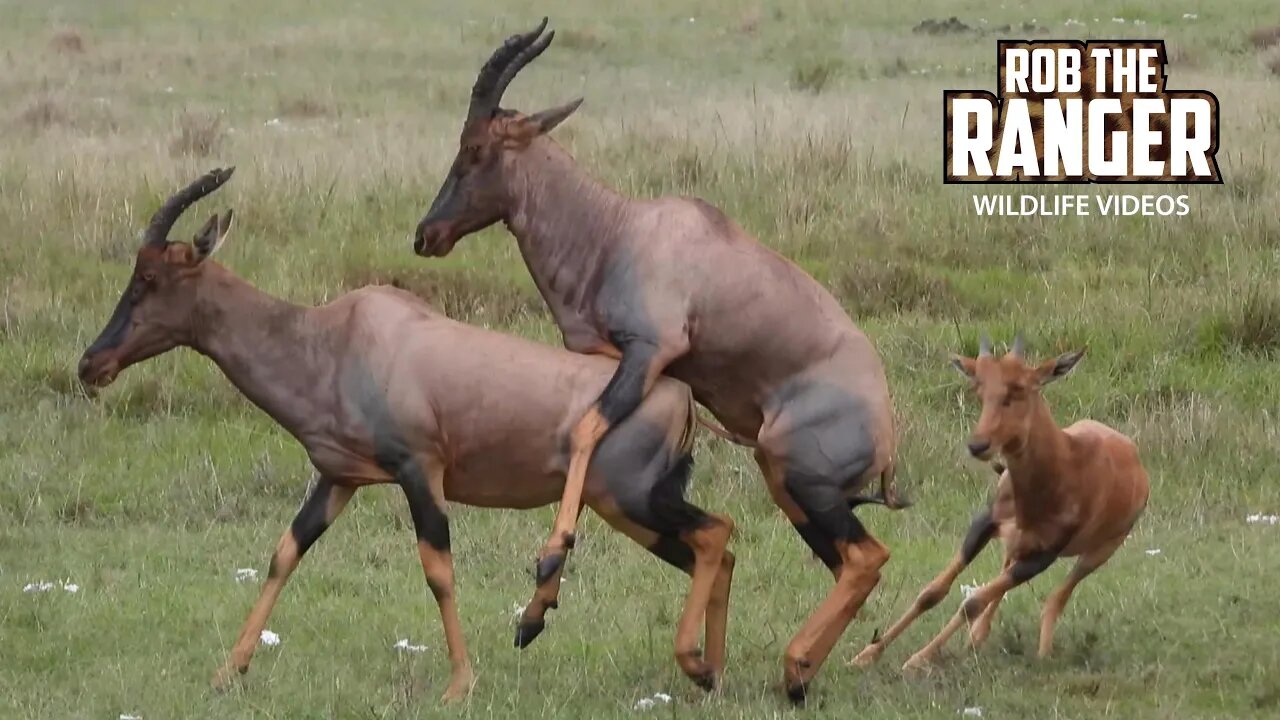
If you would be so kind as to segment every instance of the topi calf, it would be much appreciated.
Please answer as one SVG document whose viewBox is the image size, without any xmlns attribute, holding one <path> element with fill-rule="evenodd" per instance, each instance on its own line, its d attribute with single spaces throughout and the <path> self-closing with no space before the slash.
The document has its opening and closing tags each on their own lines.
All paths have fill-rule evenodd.
<svg viewBox="0 0 1280 720">
<path fill-rule="evenodd" d="M 953 357 L 953 365 L 970 380 L 983 408 L 968 445 L 969 453 L 982 460 L 1000 454 L 1008 467 L 995 466 L 1000 477 L 993 502 L 975 517 L 958 552 L 947 567 L 922 590 L 907 613 L 855 657 L 852 663 L 866 668 L 918 617 L 945 598 L 952 584 L 993 537 L 1001 539 L 1006 553 L 1000 576 L 977 589 L 933 640 L 906 662 L 903 670 L 925 666 L 964 623 L 969 622 L 971 645 L 978 648 L 988 636 L 995 612 L 1005 593 L 1043 572 L 1060 557 L 1078 557 L 1064 583 L 1047 599 L 1042 616 L 1038 656 L 1051 653 L 1054 626 L 1077 584 L 1108 560 L 1127 537 L 1148 503 L 1149 482 L 1133 442 L 1120 432 L 1093 420 L 1081 420 L 1062 430 L 1055 423 L 1040 388 L 1070 372 L 1085 352 L 1071 352 L 1037 365 L 1025 364 L 1020 337 L 1007 355 L 996 358 L 984 336 L 978 358 Z"/>
<path fill-rule="evenodd" d="M 212 217 L 191 244 L 168 241 L 169 230 L 185 208 L 225 183 L 232 170 L 214 170 L 171 198 L 155 214 L 137 256 L 135 270 L 108 324 L 80 361 L 79 376 L 89 386 L 107 386 L 123 368 L 183 345 L 211 358 L 236 387 L 304 445 L 319 477 L 272 556 L 267 579 L 215 684 L 220 687 L 247 670 L 260 633 L 285 583 L 303 555 L 334 521 L 358 488 L 371 484 L 396 483 L 407 497 L 426 582 L 440 609 L 452 670 L 444 700 L 461 698 L 473 682 L 455 599 L 447 500 L 478 506 L 522 509 L 547 505 L 560 498 L 568 465 L 568 433 L 611 378 L 617 363 L 607 358 L 584 356 L 454 322 L 407 292 L 387 287 L 363 288 L 320 307 L 299 307 L 265 295 L 209 258 L 229 231 L 232 213 Z M 726 548 L 733 526 L 729 518 L 704 512 L 685 501 L 684 492 L 690 474 L 694 405 L 687 385 L 664 379 L 633 414 L 602 442 L 587 472 L 584 501 L 609 524 L 693 578 L 674 643 L 678 664 L 696 682 L 709 690 L 723 669 L 728 602 L 734 559 Z M 699 629 L 705 623 L 705 655 L 698 649 Z"/>
</svg>

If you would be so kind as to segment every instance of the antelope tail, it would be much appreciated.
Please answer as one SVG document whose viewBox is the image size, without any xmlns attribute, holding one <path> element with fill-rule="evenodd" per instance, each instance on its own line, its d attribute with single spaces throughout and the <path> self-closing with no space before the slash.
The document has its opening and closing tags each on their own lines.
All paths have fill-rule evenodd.
<svg viewBox="0 0 1280 720">
<path fill-rule="evenodd" d="M 744 438 L 727 430 L 720 426 L 703 418 L 701 414 L 697 414 L 697 422 L 710 431 L 721 438 L 742 446 L 752 448 L 756 448 L 756 443 L 750 439 Z"/>
</svg>

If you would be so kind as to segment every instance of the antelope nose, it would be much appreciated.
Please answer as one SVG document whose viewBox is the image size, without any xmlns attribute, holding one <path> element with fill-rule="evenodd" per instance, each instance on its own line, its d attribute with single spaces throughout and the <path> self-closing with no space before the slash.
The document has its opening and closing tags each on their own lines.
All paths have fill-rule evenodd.
<svg viewBox="0 0 1280 720">
<path fill-rule="evenodd" d="M 415 253 L 422 255 L 426 247 L 426 242 L 424 228 L 424 224 L 420 223 L 415 233 L 415 237 L 413 245 Z"/>
<path fill-rule="evenodd" d="M 90 363 L 90 359 L 88 354 L 84 354 L 78 363 L 77 370 L 77 374 L 80 379 L 84 380 L 89 369 Z"/>
<path fill-rule="evenodd" d="M 973 457 L 980 457 L 990 449 L 990 442 L 988 441 L 972 440 L 968 442 L 967 448 Z"/>
</svg>

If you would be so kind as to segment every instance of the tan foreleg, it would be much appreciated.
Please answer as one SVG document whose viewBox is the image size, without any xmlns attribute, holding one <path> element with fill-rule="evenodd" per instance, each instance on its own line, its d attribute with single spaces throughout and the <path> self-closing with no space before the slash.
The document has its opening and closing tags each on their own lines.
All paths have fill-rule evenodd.
<svg viewBox="0 0 1280 720">
<path fill-rule="evenodd" d="M 1016 560 L 994 580 L 982 586 L 970 597 L 962 603 L 961 607 L 939 634 L 918 652 L 909 658 L 903 666 L 903 671 L 921 668 L 930 663 L 949 638 L 966 623 L 977 619 L 991 603 L 995 602 L 1011 589 L 1029 580 L 1049 567 L 1057 557 L 1056 551 L 1039 551 Z"/>
<path fill-rule="evenodd" d="M 732 579 L 736 561 L 734 554 L 726 549 L 721 558 L 721 562 L 706 610 L 705 637 L 705 659 L 716 678 L 722 678 L 726 665 L 727 632 L 728 612 Z"/>
<path fill-rule="evenodd" d="M 1122 537 L 1118 540 L 1107 544 L 1093 551 L 1080 556 L 1062 585 L 1051 594 L 1043 609 L 1038 653 L 1038 657 L 1044 658 L 1052 652 L 1054 628 L 1062 612 L 1076 587 L 1081 581 L 1106 562 L 1126 539 Z"/>
<path fill-rule="evenodd" d="M 807 684 L 813 679 L 836 643 L 880 580 L 880 570 L 889 559 L 889 552 L 885 546 L 868 534 L 856 542 L 838 541 L 837 545 L 843 560 L 836 583 L 828 596 L 789 643 L 784 660 L 784 680 L 788 697 L 797 702 L 805 698 Z"/>
<path fill-rule="evenodd" d="M 676 662 L 686 674 L 704 689 L 713 690 L 718 679 L 717 672 L 723 670 L 724 639 L 723 634 L 724 617 L 716 618 L 721 627 L 714 628 L 720 637 L 712 639 L 710 623 L 707 613 L 733 529 L 733 522 L 727 516 L 710 514 L 702 526 L 681 533 L 681 539 L 693 549 L 694 564 L 689 592 L 677 628 L 675 647 Z M 718 644 L 719 666 L 705 658 L 699 648 L 699 639 L 705 619 L 708 625 L 708 644 Z"/>
<path fill-rule="evenodd" d="M 957 577 L 983 549 L 995 532 L 995 526 L 989 509 L 977 514 L 973 520 L 960 549 L 945 569 L 921 590 L 910 609 L 882 635 L 874 639 L 851 661 L 853 665 L 866 668 L 878 660 L 885 648 L 920 616 L 940 603 L 947 595 Z"/>
<path fill-rule="evenodd" d="M 613 500 L 597 497 L 589 500 L 591 507 L 611 526 L 631 538 L 661 559 L 691 575 L 690 587 L 678 622 L 675 643 L 675 657 L 682 671 L 701 687 L 711 691 L 716 685 L 724 668 L 726 615 L 733 560 L 726 547 L 733 528 L 732 520 L 722 515 L 706 515 L 701 526 L 682 533 L 678 537 L 664 536 L 629 519 Z M 698 651 L 699 630 L 705 619 L 707 656 Z"/>
<path fill-rule="evenodd" d="M 1003 595 L 996 598 L 971 625 L 969 635 L 971 647 L 976 650 L 984 644 L 988 637 L 998 608 L 1004 596 Z M 1012 564 L 1013 561 L 1006 550 L 1002 571 L 1007 571 Z"/>
<path fill-rule="evenodd" d="M 687 350 L 687 338 L 679 342 L 661 346 L 645 341 L 633 341 L 622 348 L 622 356 L 618 368 L 599 398 L 575 426 L 570 437 L 570 460 L 560 504 L 550 537 L 539 552 L 535 573 L 536 581 L 535 593 L 527 606 L 540 618 L 545 610 L 558 607 L 558 595 L 561 576 L 570 551 L 574 545 L 577 519 L 580 515 L 587 471 L 596 446 L 610 428 L 627 418 L 642 402 L 667 364 Z M 536 635 L 521 634 L 518 628 L 516 647 L 526 647 Z"/>
<path fill-rule="evenodd" d="M 451 666 L 450 681 L 441 699 L 447 702 L 461 699 L 470 692 L 474 677 L 468 657 L 455 597 L 455 589 L 449 524 L 444 509 L 443 484 L 444 470 L 442 465 L 432 458 L 411 460 L 403 466 L 397 479 L 406 495 L 418 540 L 419 553 L 427 585 L 437 603 L 445 635 L 448 655 Z"/>
<path fill-rule="evenodd" d="M 226 662 L 215 675 L 212 682 L 215 689 L 224 689 L 239 675 L 247 672 L 262 632 L 283 588 L 303 555 L 341 513 L 355 491 L 354 487 L 339 486 L 329 479 L 320 478 L 306 498 L 291 524 L 280 539 L 270 562 L 268 576 L 253 607 L 243 623 L 242 628 Z"/>
</svg>

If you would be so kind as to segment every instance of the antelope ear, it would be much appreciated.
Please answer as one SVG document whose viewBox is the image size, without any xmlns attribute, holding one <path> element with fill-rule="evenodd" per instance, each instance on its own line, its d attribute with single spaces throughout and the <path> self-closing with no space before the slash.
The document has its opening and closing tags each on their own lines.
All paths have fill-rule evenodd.
<svg viewBox="0 0 1280 720">
<path fill-rule="evenodd" d="M 1085 348 L 1078 351 L 1065 353 L 1054 359 L 1043 362 L 1037 369 L 1037 373 L 1040 385 L 1045 385 L 1067 375 L 1085 355 Z"/>
<path fill-rule="evenodd" d="M 541 111 L 527 117 L 525 122 L 535 130 L 537 134 L 544 134 L 549 132 L 570 116 L 583 103 L 583 98 L 579 98 L 566 104 Z"/>
<path fill-rule="evenodd" d="M 950 359 L 952 366 L 959 372 L 969 378 L 974 378 L 976 371 L 976 360 L 958 355 L 953 354 Z"/>
<path fill-rule="evenodd" d="M 231 227 L 233 216 L 232 210 L 228 209 L 221 217 L 215 214 L 210 218 L 196 235 L 193 241 L 196 252 L 196 263 L 201 262 L 209 257 L 221 247 Z"/>
</svg>

